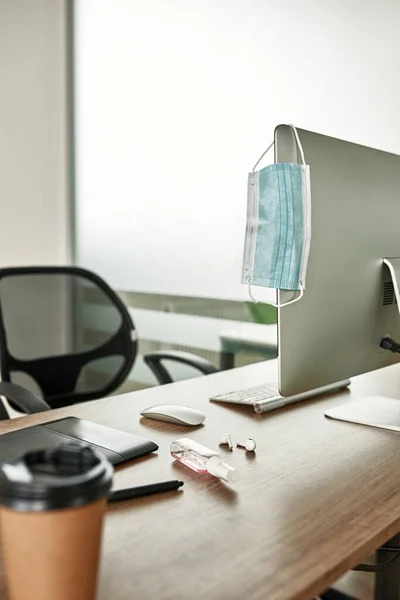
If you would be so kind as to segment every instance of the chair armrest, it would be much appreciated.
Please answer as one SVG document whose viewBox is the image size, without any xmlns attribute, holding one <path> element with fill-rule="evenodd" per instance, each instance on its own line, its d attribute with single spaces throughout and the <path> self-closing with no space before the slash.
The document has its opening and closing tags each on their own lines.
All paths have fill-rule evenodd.
<svg viewBox="0 0 400 600">
<path fill-rule="evenodd" d="M 0 381 L 0 396 L 4 396 L 8 400 L 14 404 L 23 411 L 28 414 L 51 410 L 51 408 L 45 401 L 29 390 L 19 385 L 4 381 Z"/>
<path fill-rule="evenodd" d="M 143 359 L 155 376 L 161 385 L 174 382 L 173 381 L 172 377 L 162 363 L 163 360 L 170 360 L 178 363 L 187 365 L 195 368 L 205 375 L 215 373 L 219 371 L 212 363 L 205 359 L 194 354 L 186 352 L 169 350 L 170 351 L 156 351 L 143 355 Z"/>
</svg>

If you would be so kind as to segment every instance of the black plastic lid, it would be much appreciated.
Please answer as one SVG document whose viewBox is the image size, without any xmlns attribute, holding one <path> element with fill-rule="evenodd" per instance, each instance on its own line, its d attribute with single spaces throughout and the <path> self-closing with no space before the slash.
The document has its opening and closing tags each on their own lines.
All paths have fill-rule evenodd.
<svg viewBox="0 0 400 600">
<path fill-rule="evenodd" d="M 112 486 L 113 468 L 107 458 L 89 446 L 84 446 L 73 443 L 68 443 L 53 449 L 31 451 L 0 466 L 0 504 L 17 510 L 28 511 L 42 511 L 82 506 L 107 496 Z"/>
</svg>

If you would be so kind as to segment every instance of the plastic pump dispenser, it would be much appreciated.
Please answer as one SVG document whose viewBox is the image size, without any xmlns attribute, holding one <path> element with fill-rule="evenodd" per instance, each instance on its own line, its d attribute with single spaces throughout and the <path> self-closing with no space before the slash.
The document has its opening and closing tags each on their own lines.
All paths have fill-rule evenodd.
<svg viewBox="0 0 400 600">
<path fill-rule="evenodd" d="M 235 483 L 238 479 L 239 475 L 236 469 L 225 463 L 217 452 L 202 445 L 189 438 L 180 438 L 171 443 L 170 451 L 173 457 L 195 471 L 201 473 L 208 473 L 229 483 Z"/>
</svg>

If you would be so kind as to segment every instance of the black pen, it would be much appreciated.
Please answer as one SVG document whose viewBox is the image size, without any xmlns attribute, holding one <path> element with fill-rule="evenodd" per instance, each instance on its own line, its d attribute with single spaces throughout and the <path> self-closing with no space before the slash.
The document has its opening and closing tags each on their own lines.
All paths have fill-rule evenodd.
<svg viewBox="0 0 400 600">
<path fill-rule="evenodd" d="M 135 498 L 154 494 L 177 490 L 184 485 L 184 482 L 176 480 L 170 481 L 136 487 L 113 491 L 111 493 L 108 499 L 109 503 L 134 499 Z"/>
</svg>

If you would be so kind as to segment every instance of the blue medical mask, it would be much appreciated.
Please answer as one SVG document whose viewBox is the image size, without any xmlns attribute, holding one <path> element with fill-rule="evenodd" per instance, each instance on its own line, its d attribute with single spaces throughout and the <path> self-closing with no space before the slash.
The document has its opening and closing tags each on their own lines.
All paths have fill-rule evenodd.
<svg viewBox="0 0 400 600">
<path fill-rule="evenodd" d="M 303 150 L 296 128 L 292 126 L 302 159 L 302 164 L 292 163 L 276 163 L 268 166 L 259 171 L 255 171 L 258 164 L 273 145 L 273 142 L 262 155 L 248 177 L 248 194 L 247 217 L 242 276 L 242 283 L 248 284 L 251 298 L 255 301 L 251 293 L 251 285 L 284 290 L 300 290 L 300 296 L 280 306 L 285 306 L 297 301 L 303 296 L 310 245 L 311 233 L 311 212 L 310 169 L 305 163 Z"/>
</svg>

